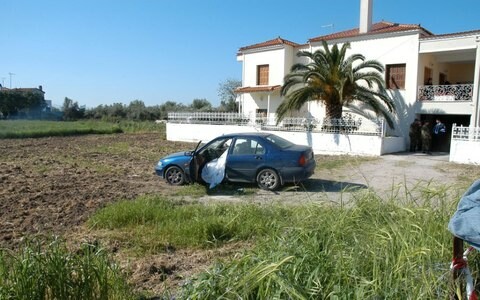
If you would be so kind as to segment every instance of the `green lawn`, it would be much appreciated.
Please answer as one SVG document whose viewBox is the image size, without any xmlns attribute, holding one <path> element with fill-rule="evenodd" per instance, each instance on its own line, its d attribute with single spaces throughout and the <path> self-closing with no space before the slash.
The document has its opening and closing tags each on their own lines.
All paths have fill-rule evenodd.
<svg viewBox="0 0 480 300">
<path fill-rule="evenodd" d="M 90 134 L 108 134 L 126 132 L 165 132 L 165 124 L 156 124 L 152 121 L 146 122 L 122 121 L 117 123 L 91 120 L 67 122 L 65 121 L 41 121 L 19 120 L 2 120 L 0 123 L 0 138 L 33 138 L 55 136 L 64 136 Z"/>
</svg>

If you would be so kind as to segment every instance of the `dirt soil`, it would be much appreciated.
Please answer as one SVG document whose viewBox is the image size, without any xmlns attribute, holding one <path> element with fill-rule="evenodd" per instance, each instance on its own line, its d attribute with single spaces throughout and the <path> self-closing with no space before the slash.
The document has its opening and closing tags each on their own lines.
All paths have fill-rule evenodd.
<svg viewBox="0 0 480 300">
<path fill-rule="evenodd" d="M 170 188 L 154 174 L 154 165 L 159 158 L 178 149 L 189 149 L 192 144 L 166 142 L 157 134 L 119 134 L 88 136 L 0 140 L 0 246 L 11 246 L 19 242 L 24 235 L 37 234 L 63 234 L 82 224 L 95 211 L 108 203 L 121 199 L 131 199 L 141 194 L 156 193 L 162 194 Z"/>
<path fill-rule="evenodd" d="M 194 144 L 165 141 L 160 134 L 117 134 L 29 139 L 14 139 L 0 140 L 0 247 L 16 248 L 25 236 L 47 236 L 56 235 L 74 237 L 81 240 L 84 229 L 82 225 L 92 213 L 109 203 L 123 199 L 131 199 L 144 194 L 172 195 L 172 191 L 183 187 L 170 187 L 154 173 L 154 165 L 160 157 L 173 152 L 192 149 Z M 259 191 L 252 197 L 265 201 L 299 201 L 303 199 L 318 201 L 339 201 L 345 197 L 344 188 L 348 187 L 355 190 L 370 188 L 381 194 L 389 194 L 394 186 L 413 187 L 419 183 L 446 185 L 455 183 L 469 168 L 449 164 L 447 154 L 430 155 L 418 154 L 389 155 L 355 164 L 347 164 L 335 169 L 321 169 L 299 189 L 288 187 L 276 193 Z M 129 270 L 133 283 L 141 290 L 149 290 L 155 293 L 161 292 L 166 279 L 177 286 L 183 278 L 207 267 L 216 256 L 233 254 L 238 246 L 232 246 L 219 254 L 215 250 L 201 252 L 175 251 L 131 262 L 124 266 Z M 242 201 L 242 196 L 217 195 L 202 197 L 203 202 L 217 199 Z M 115 245 L 111 245 L 112 252 L 116 252 Z"/>
</svg>

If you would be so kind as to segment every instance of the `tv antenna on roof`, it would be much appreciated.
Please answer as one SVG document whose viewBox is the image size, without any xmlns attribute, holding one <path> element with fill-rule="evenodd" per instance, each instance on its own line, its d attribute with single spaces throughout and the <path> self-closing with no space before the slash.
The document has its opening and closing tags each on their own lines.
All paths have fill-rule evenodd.
<svg viewBox="0 0 480 300">
<path fill-rule="evenodd" d="M 17 75 L 15 74 L 10 72 L 8 73 L 10 77 L 10 90 L 12 87 L 12 75 Z"/>
<path fill-rule="evenodd" d="M 321 28 L 331 28 L 331 29 L 333 33 L 334 28 L 334 24 L 333 23 L 329 24 L 321 25 Z"/>
</svg>

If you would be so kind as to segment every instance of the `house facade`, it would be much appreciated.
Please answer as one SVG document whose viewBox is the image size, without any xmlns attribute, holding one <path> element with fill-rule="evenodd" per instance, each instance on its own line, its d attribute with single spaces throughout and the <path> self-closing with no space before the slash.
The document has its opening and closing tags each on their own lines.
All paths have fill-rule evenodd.
<svg viewBox="0 0 480 300">
<path fill-rule="evenodd" d="M 396 105 L 395 128 L 386 133 L 390 135 L 404 137 L 407 148 L 409 126 L 416 117 L 433 125 L 436 118 L 442 119 L 449 131 L 453 124 L 468 126 L 479 126 L 480 30 L 447 34 L 436 35 L 419 25 L 393 23 L 384 21 L 372 24 L 372 0 L 361 0 L 360 24 L 358 28 L 310 38 L 307 43 L 299 44 L 279 37 L 271 40 L 239 48 L 236 59 L 242 63 L 242 87 L 237 89 L 237 98 L 240 113 L 266 115 L 271 121 L 275 120 L 277 108 L 283 100 L 280 91 L 284 77 L 295 63 L 308 63 L 295 55 L 300 51 L 315 51 L 322 48 L 322 40 L 331 45 L 349 42 L 351 46 L 346 55 L 361 53 L 368 59 L 377 60 L 385 66 L 384 76 L 388 91 Z M 319 102 L 310 102 L 297 112 L 293 112 L 292 116 L 321 118 L 325 116 L 325 107 Z"/>
</svg>

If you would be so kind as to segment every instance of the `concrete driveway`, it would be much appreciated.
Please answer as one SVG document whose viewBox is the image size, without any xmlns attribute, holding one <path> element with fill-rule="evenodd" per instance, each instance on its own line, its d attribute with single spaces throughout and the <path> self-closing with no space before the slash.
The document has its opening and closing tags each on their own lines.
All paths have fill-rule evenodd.
<svg viewBox="0 0 480 300">
<path fill-rule="evenodd" d="M 455 196 L 458 192 L 458 174 L 462 169 L 462 165 L 457 165 L 449 162 L 449 153 L 434 153 L 430 155 L 419 153 L 404 152 L 395 154 L 385 155 L 375 159 L 358 163 L 346 164 L 339 168 L 327 170 L 317 170 L 313 177 L 297 188 L 287 186 L 283 190 L 274 193 L 260 190 L 257 194 L 263 201 L 315 201 L 341 202 L 349 200 L 355 191 L 372 191 L 381 197 L 386 199 L 393 197 L 400 199 L 414 199 L 424 192 L 436 193 L 440 192 L 448 187 L 455 186 L 455 189 L 449 189 L 449 193 L 454 191 Z M 352 157 L 353 162 L 356 157 Z"/>
</svg>

